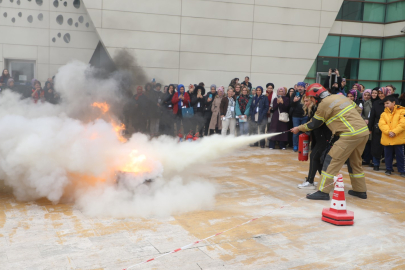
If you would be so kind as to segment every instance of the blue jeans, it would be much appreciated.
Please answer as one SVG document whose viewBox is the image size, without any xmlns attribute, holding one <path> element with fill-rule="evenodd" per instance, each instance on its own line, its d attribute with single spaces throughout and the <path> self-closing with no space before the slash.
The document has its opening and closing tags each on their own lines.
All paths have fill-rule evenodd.
<svg viewBox="0 0 405 270">
<path fill-rule="evenodd" d="M 308 122 L 308 116 L 303 116 L 305 117 L 293 117 L 293 127 L 295 127 L 299 126 Z M 298 134 L 293 134 L 293 146 L 297 148 L 298 148 L 299 139 L 299 135 L 303 132 L 299 132 Z"/>
<path fill-rule="evenodd" d="M 242 136 L 245 135 L 249 135 L 249 122 L 239 122 L 240 131 L 240 135 Z"/>
<path fill-rule="evenodd" d="M 390 146 L 384 146 L 385 160 L 386 170 L 392 171 L 393 169 L 393 156 L 394 152 L 395 152 L 397 163 L 398 172 L 403 173 L 405 173 L 404 156 L 404 145 L 392 145 Z"/>
<path fill-rule="evenodd" d="M 380 166 L 380 159 L 378 158 L 372 157 L 373 162 L 374 166 Z"/>
</svg>

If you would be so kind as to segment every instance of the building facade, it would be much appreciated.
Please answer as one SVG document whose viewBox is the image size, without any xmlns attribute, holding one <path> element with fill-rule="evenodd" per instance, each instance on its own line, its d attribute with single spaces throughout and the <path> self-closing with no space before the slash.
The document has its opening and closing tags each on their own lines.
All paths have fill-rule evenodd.
<svg viewBox="0 0 405 270">
<path fill-rule="evenodd" d="M 344 1 L 329 34 L 324 43 L 306 78 L 307 82 L 314 82 L 325 77 L 329 68 L 337 68 L 342 76 L 346 78 L 348 82 L 347 90 L 355 83 L 363 84 L 368 90 L 379 86 L 394 85 L 398 94 L 405 90 L 405 1 L 382 0 L 364 1 Z"/>
<path fill-rule="evenodd" d="M 125 48 L 136 57 L 138 65 L 142 67 L 150 79 L 154 78 L 163 84 L 176 83 L 190 84 L 202 81 L 207 85 L 214 84 L 227 86 L 232 78 L 249 76 L 254 86 L 273 82 L 277 87 L 284 86 L 288 87 L 307 78 L 308 83 L 315 81 L 318 73 L 335 66 L 342 70 L 350 82 L 361 81 L 369 84 L 382 82 L 403 83 L 388 69 L 394 69 L 399 74 L 401 50 L 394 52 L 391 47 L 403 46 L 401 29 L 405 27 L 404 10 L 404 1 L 377 0 L 371 1 L 313 0 L 112 0 L 0 0 L 0 67 L 10 69 L 13 77 L 21 83 L 28 82 L 33 78 L 43 81 L 56 74 L 58 68 L 74 59 L 87 62 L 102 49 L 112 58 L 118 49 Z M 380 56 L 374 47 L 381 43 Z"/>
</svg>

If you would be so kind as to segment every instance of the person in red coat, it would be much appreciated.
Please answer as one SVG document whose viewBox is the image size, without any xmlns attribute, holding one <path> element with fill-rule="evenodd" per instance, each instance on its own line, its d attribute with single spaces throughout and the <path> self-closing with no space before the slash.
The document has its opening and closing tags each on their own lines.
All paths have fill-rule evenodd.
<svg viewBox="0 0 405 270">
<path fill-rule="evenodd" d="M 172 99 L 173 109 L 173 114 L 175 114 L 176 118 L 176 122 L 177 130 L 179 130 L 180 132 L 181 122 L 183 125 L 183 134 L 188 134 L 190 130 L 191 126 L 191 119 L 185 118 L 183 118 L 182 113 L 182 109 L 185 108 L 189 108 L 190 106 L 190 98 L 189 94 L 185 92 L 185 88 L 183 84 L 179 84 L 177 88 L 177 93 L 175 93 Z"/>
</svg>

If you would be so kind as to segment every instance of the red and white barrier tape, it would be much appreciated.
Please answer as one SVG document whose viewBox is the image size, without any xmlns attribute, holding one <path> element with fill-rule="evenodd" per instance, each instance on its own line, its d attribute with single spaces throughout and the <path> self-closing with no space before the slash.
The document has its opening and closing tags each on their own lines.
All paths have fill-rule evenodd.
<svg viewBox="0 0 405 270">
<path fill-rule="evenodd" d="M 286 205 L 284 205 L 269 212 L 265 214 L 238 225 L 221 232 L 215 234 L 203 239 L 198 240 L 194 242 L 182 247 L 163 254 L 154 258 L 152 258 L 142 262 L 123 269 L 124 270 L 128 270 L 135 267 L 155 260 L 162 257 L 184 250 L 197 244 L 204 241 L 208 240 L 212 238 L 230 231 L 242 226 L 250 223 L 256 220 L 264 217 L 275 212 L 291 205 L 305 198 L 309 195 L 307 194 L 305 197 L 302 197 Z M 331 184 L 324 187 L 325 188 L 330 186 L 334 184 L 336 182 L 332 182 Z M 316 190 L 314 193 L 309 194 L 310 196 L 311 195 L 317 192 Z"/>
</svg>

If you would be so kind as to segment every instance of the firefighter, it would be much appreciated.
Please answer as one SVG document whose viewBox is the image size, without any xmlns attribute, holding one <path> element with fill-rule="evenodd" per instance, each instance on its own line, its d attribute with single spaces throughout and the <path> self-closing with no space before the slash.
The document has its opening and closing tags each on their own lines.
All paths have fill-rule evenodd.
<svg viewBox="0 0 405 270">
<path fill-rule="evenodd" d="M 316 83 L 309 86 L 306 95 L 310 97 L 314 102 L 319 103 L 317 111 L 311 120 L 307 123 L 291 129 L 294 134 L 310 131 L 320 127 L 324 124 L 326 124 L 334 136 L 340 136 L 340 139 L 335 143 L 330 151 L 325 158 L 321 174 L 322 178 L 318 186 L 318 191 L 312 194 L 307 195 L 307 199 L 318 200 L 330 200 L 329 194 L 333 187 L 333 180 L 347 160 L 349 174 L 353 190 L 349 190 L 349 194 L 363 199 L 367 199 L 366 186 L 364 172 L 362 168 L 362 155 L 369 136 L 369 131 L 367 126 L 361 115 L 361 109 L 353 101 L 342 95 L 332 95 L 321 85 Z"/>
</svg>

